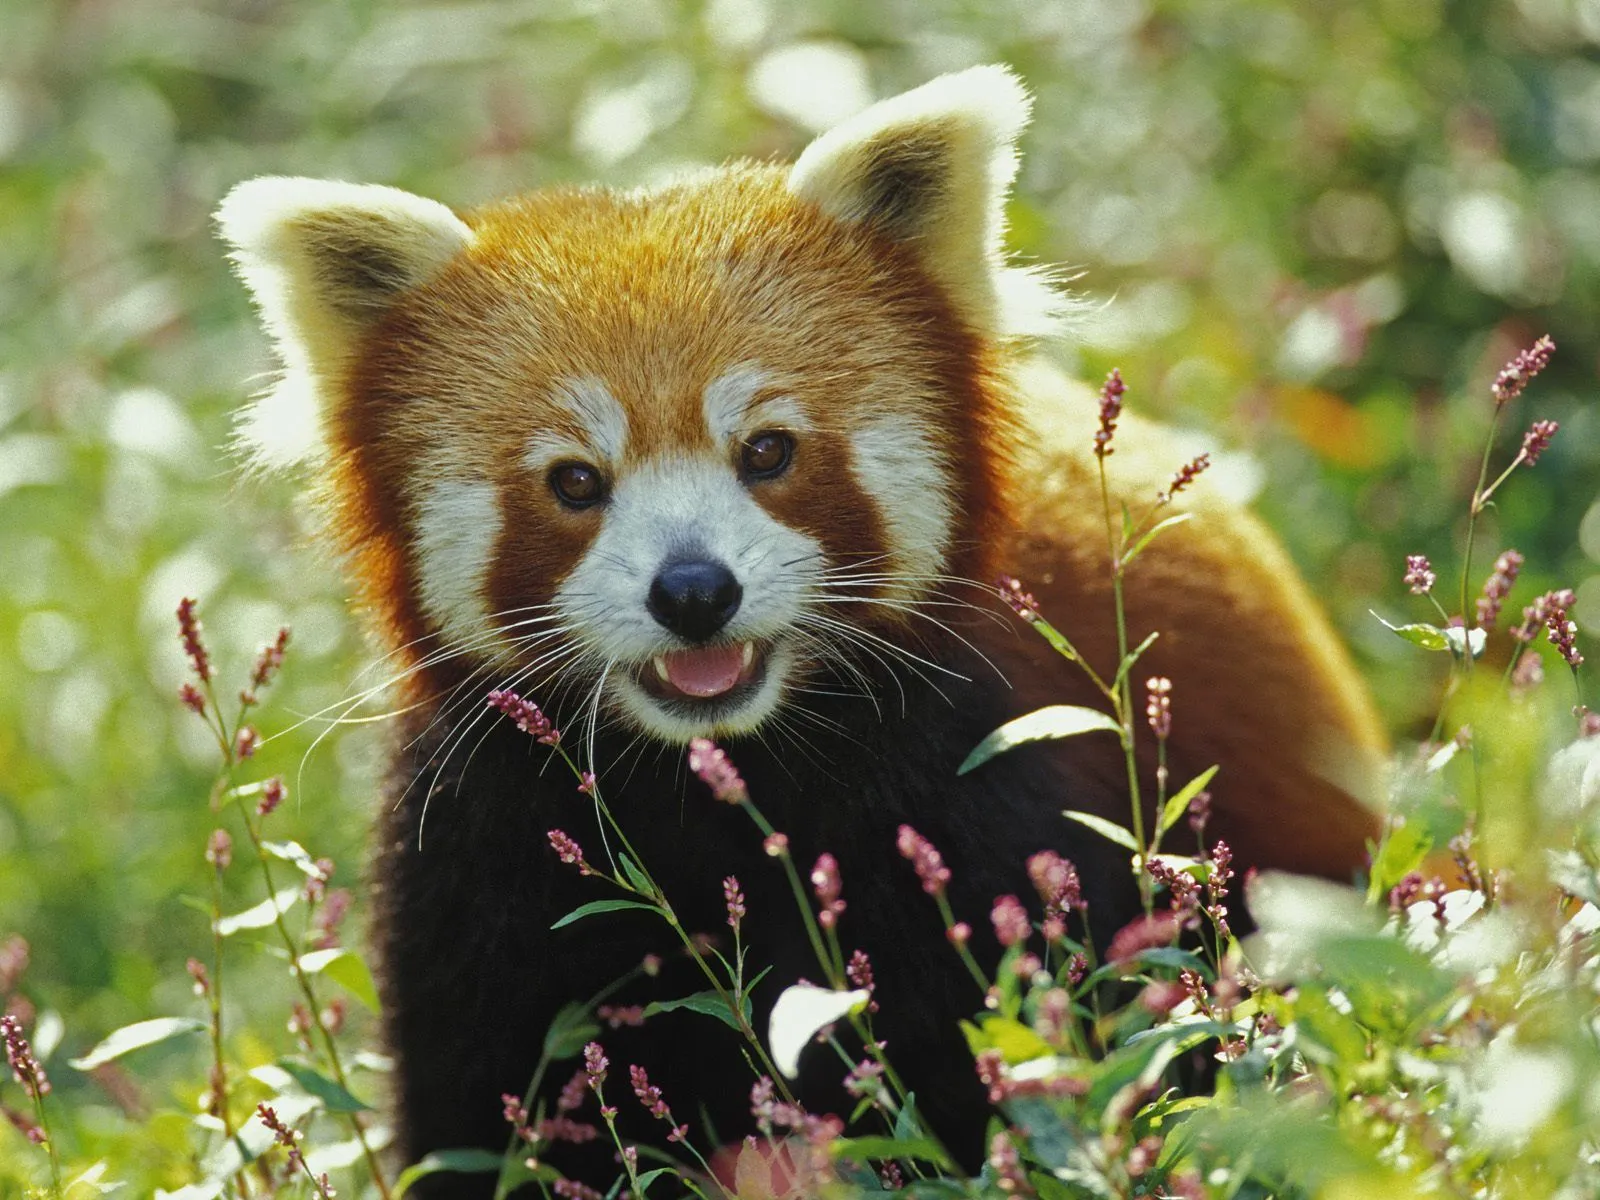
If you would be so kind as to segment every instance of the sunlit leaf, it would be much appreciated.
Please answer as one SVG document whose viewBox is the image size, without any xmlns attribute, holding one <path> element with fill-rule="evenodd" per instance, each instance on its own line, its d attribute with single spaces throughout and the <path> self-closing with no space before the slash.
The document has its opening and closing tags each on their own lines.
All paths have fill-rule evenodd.
<svg viewBox="0 0 1600 1200">
<path fill-rule="evenodd" d="M 871 998 L 865 989 L 839 991 L 808 984 L 796 984 L 785 989 L 774 1004 L 769 1023 L 769 1047 L 775 1066 L 786 1076 L 792 1078 L 798 1073 L 798 1056 L 819 1030 L 864 1007 Z"/>
<path fill-rule="evenodd" d="M 287 912 L 300 900 L 302 892 L 299 886 L 280 889 L 276 894 L 241 912 L 219 918 L 214 924 L 214 931 L 221 936 L 225 937 L 241 931 L 262 928 L 272 925 L 281 913 Z"/>
<path fill-rule="evenodd" d="M 182 1035 L 207 1030 L 206 1022 L 191 1018 L 168 1017 L 141 1021 L 115 1030 L 85 1056 L 69 1060 L 70 1065 L 81 1071 L 90 1071 L 132 1051 L 160 1043 Z"/>
<path fill-rule="evenodd" d="M 1069 819 L 1075 821 L 1100 834 L 1115 843 L 1135 853 L 1139 853 L 1140 849 L 1131 832 L 1122 826 L 1093 814 L 1076 810 L 1067 810 L 1062 814 Z"/>
<path fill-rule="evenodd" d="M 1093 731 L 1121 732 L 1120 727 L 1112 717 L 1098 710 L 1068 705 L 1051 705 L 1011 720 L 989 734 L 973 750 L 958 768 L 957 774 L 964 774 L 999 754 L 1024 743 L 1040 740 L 1065 738 Z"/>
<path fill-rule="evenodd" d="M 1123 555 L 1122 562 L 1125 566 L 1140 554 L 1161 533 L 1171 528 L 1193 519 L 1195 514 L 1187 511 L 1167 517 L 1146 531 L 1134 545 Z"/>
<path fill-rule="evenodd" d="M 828 1144 L 828 1150 L 836 1160 L 845 1159 L 863 1162 L 872 1159 L 918 1159 L 941 1166 L 946 1165 L 947 1160 L 937 1144 L 928 1138 L 905 1139 L 883 1136 L 863 1136 L 836 1139 Z"/>
<path fill-rule="evenodd" d="M 1369 879 L 1368 900 L 1376 900 L 1386 895 L 1406 876 L 1421 866 L 1432 846 L 1432 839 L 1420 820 L 1403 823 L 1392 822 L 1380 842 L 1373 858 Z"/>
<path fill-rule="evenodd" d="M 315 859 L 298 843 L 291 840 L 278 842 L 274 841 L 263 841 L 262 848 L 269 854 L 283 861 L 291 863 L 309 877 L 321 879 L 322 871 Z"/>
<path fill-rule="evenodd" d="M 307 1064 L 291 1059 L 279 1059 L 277 1065 L 288 1073 L 303 1090 L 320 1100 L 330 1113 L 350 1113 L 367 1111 L 370 1107 L 337 1082 Z"/>
<path fill-rule="evenodd" d="M 1220 768 L 1215 765 L 1203 772 L 1168 799 L 1162 813 L 1158 832 L 1163 835 L 1182 817 L 1195 797 L 1208 786 Z"/>
<path fill-rule="evenodd" d="M 370 970 L 361 956 L 345 947 L 307 952 L 298 959 L 301 970 L 311 974 L 320 973 L 337 983 L 370 1011 L 377 1012 L 380 1008 L 379 998 Z"/>
<path fill-rule="evenodd" d="M 396 1181 L 391 1193 L 395 1200 L 404 1195 L 418 1180 L 437 1173 L 452 1172 L 478 1174 L 499 1172 L 502 1162 L 502 1156 L 491 1151 L 478 1148 L 458 1148 L 431 1152 L 401 1172 Z"/>
</svg>

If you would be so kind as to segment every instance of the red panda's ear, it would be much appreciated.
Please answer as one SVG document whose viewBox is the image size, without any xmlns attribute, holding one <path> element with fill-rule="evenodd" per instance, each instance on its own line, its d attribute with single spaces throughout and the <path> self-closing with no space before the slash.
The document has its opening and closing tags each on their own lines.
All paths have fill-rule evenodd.
<svg viewBox="0 0 1600 1200">
<path fill-rule="evenodd" d="M 788 189 L 839 220 L 871 224 L 888 236 L 911 245 L 966 319 L 982 334 L 993 336 L 1036 335 L 1053 331 L 1063 303 L 1040 275 L 1006 266 L 1003 250 L 1004 207 L 1017 167 L 1016 140 L 1028 122 L 1031 100 L 1022 85 L 1007 68 L 993 64 L 943 76 L 913 90 L 874 105 L 812 141 L 791 170 Z"/>
<path fill-rule="evenodd" d="M 298 178 L 264 177 L 237 185 L 218 208 L 216 219 L 239 274 L 252 293 L 265 326 L 274 339 L 284 368 L 279 384 L 246 414 L 240 431 L 257 459 L 273 464 L 316 455 L 320 447 L 321 412 L 360 334 L 406 291 L 423 282 L 472 242 L 472 230 L 444 205 L 393 188 Z"/>
</svg>

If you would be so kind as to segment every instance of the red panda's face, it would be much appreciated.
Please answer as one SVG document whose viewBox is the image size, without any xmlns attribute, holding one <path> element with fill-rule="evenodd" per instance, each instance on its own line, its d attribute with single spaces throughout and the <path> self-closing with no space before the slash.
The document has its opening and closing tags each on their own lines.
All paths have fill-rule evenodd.
<svg viewBox="0 0 1600 1200">
<path fill-rule="evenodd" d="M 285 359 L 285 379 L 247 420 L 247 436 L 270 458 L 286 413 L 298 406 L 312 419 L 334 517 L 364 588 L 400 643 L 421 636 L 426 654 L 467 664 L 485 687 L 512 687 L 555 707 L 579 702 L 665 740 L 756 730 L 784 710 L 831 663 L 838 680 L 864 682 L 858 662 L 903 655 L 955 553 L 969 551 L 993 494 L 1003 413 L 986 373 L 998 343 L 1048 324 L 1049 290 L 1000 260 L 1001 209 L 1027 100 L 1004 70 L 980 67 L 883 103 L 814 142 L 793 168 L 733 166 L 647 192 L 543 191 L 459 217 L 441 205 L 386 188 L 264 179 L 237 188 L 218 215 Z"/>
<path fill-rule="evenodd" d="M 585 701 L 665 740 L 756 730 L 830 664 L 847 679 L 856 656 L 871 656 L 945 572 L 966 489 L 958 484 L 975 345 L 906 255 L 794 203 L 771 172 L 752 171 L 646 197 L 556 194 L 470 215 L 474 244 L 435 278 L 403 299 L 365 338 L 340 437 L 369 463 L 372 483 L 406 525 L 407 575 L 425 620 L 485 671 L 489 686 L 511 686 L 558 708 Z"/>
</svg>

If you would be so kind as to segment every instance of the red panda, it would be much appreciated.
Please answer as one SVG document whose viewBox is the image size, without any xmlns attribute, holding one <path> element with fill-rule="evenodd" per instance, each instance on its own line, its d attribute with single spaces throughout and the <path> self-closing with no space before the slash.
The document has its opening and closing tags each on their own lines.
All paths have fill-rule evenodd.
<svg viewBox="0 0 1600 1200">
<path fill-rule="evenodd" d="M 647 917 L 624 912 L 551 932 L 555 919 L 603 891 L 554 860 L 546 831 L 593 832 L 593 810 L 529 739 L 482 705 L 492 687 L 536 698 L 584 749 L 616 814 L 688 921 L 720 927 L 724 875 L 744 883 L 751 962 L 774 965 L 757 1001 L 815 970 L 784 883 L 742 814 L 710 800 L 682 766 L 689 738 L 717 738 L 802 863 L 832 852 L 844 879 L 843 942 L 870 955 L 887 1046 L 931 1125 L 970 1158 L 982 1133 L 984 1100 L 956 1024 L 982 1002 L 893 846 L 904 822 L 939 846 L 952 872 L 951 901 L 993 958 L 984 918 L 996 895 L 1028 892 L 1024 859 L 1051 847 L 1079 865 L 1092 929 L 1102 940 L 1138 910 L 1126 855 L 1060 815 L 1070 807 L 1126 820 L 1127 774 L 1115 737 L 1099 734 L 1023 747 L 958 778 L 961 759 L 1001 722 L 1049 702 L 1104 705 L 1079 673 L 1018 622 L 991 619 L 996 573 L 1016 574 L 1104 677 L 1117 666 L 1108 552 L 1085 393 L 1030 365 L 1027 346 L 1060 326 L 1064 305 L 1046 278 L 1004 260 L 1003 211 L 1030 100 L 1007 69 L 986 66 L 945 77 L 872 107 L 815 140 L 792 166 L 738 163 L 641 190 L 553 187 L 463 213 L 391 188 L 271 177 L 240 184 L 219 208 L 219 224 L 283 361 L 282 379 L 243 419 L 244 437 L 265 462 L 304 461 L 365 608 L 401 664 L 405 700 L 384 789 L 370 879 L 400 1155 L 506 1142 L 500 1095 L 525 1089 L 557 1009 L 595 994 L 664 945 Z M 1236 863 L 1345 877 L 1360 866 L 1376 819 L 1365 802 L 1384 742 L 1365 689 L 1284 553 L 1263 526 L 1198 485 L 1193 520 L 1162 534 L 1129 570 L 1132 636 L 1161 633 L 1137 669 L 1174 681 L 1169 767 L 1177 780 L 1219 763 L 1211 832 L 1231 842 Z M 725 1139 L 743 1134 L 751 1076 L 720 1024 L 676 1012 L 607 1037 L 613 1061 L 640 1061 L 680 1112 L 700 1112 Z M 1124 422 L 1111 460 L 1114 500 L 1151 501 L 1179 464 L 1159 429 Z M 433 1176 L 430 1195 L 488 1194 L 471 1176 Z M 825 1112 L 843 1096 L 807 1076 L 804 1095 Z M 644 981 L 634 994 L 671 996 L 671 981 Z"/>
</svg>

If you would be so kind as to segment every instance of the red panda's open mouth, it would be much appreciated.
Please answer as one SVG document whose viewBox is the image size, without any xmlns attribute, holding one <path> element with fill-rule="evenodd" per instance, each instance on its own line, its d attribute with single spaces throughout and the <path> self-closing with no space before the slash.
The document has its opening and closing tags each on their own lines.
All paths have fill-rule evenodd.
<svg viewBox="0 0 1600 1200">
<path fill-rule="evenodd" d="M 659 698 L 695 702 L 719 700 L 758 680 L 764 671 L 765 655 L 752 641 L 733 644 L 671 651 L 655 656 L 639 669 L 636 678 L 646 692 Z"/>
</svg>

